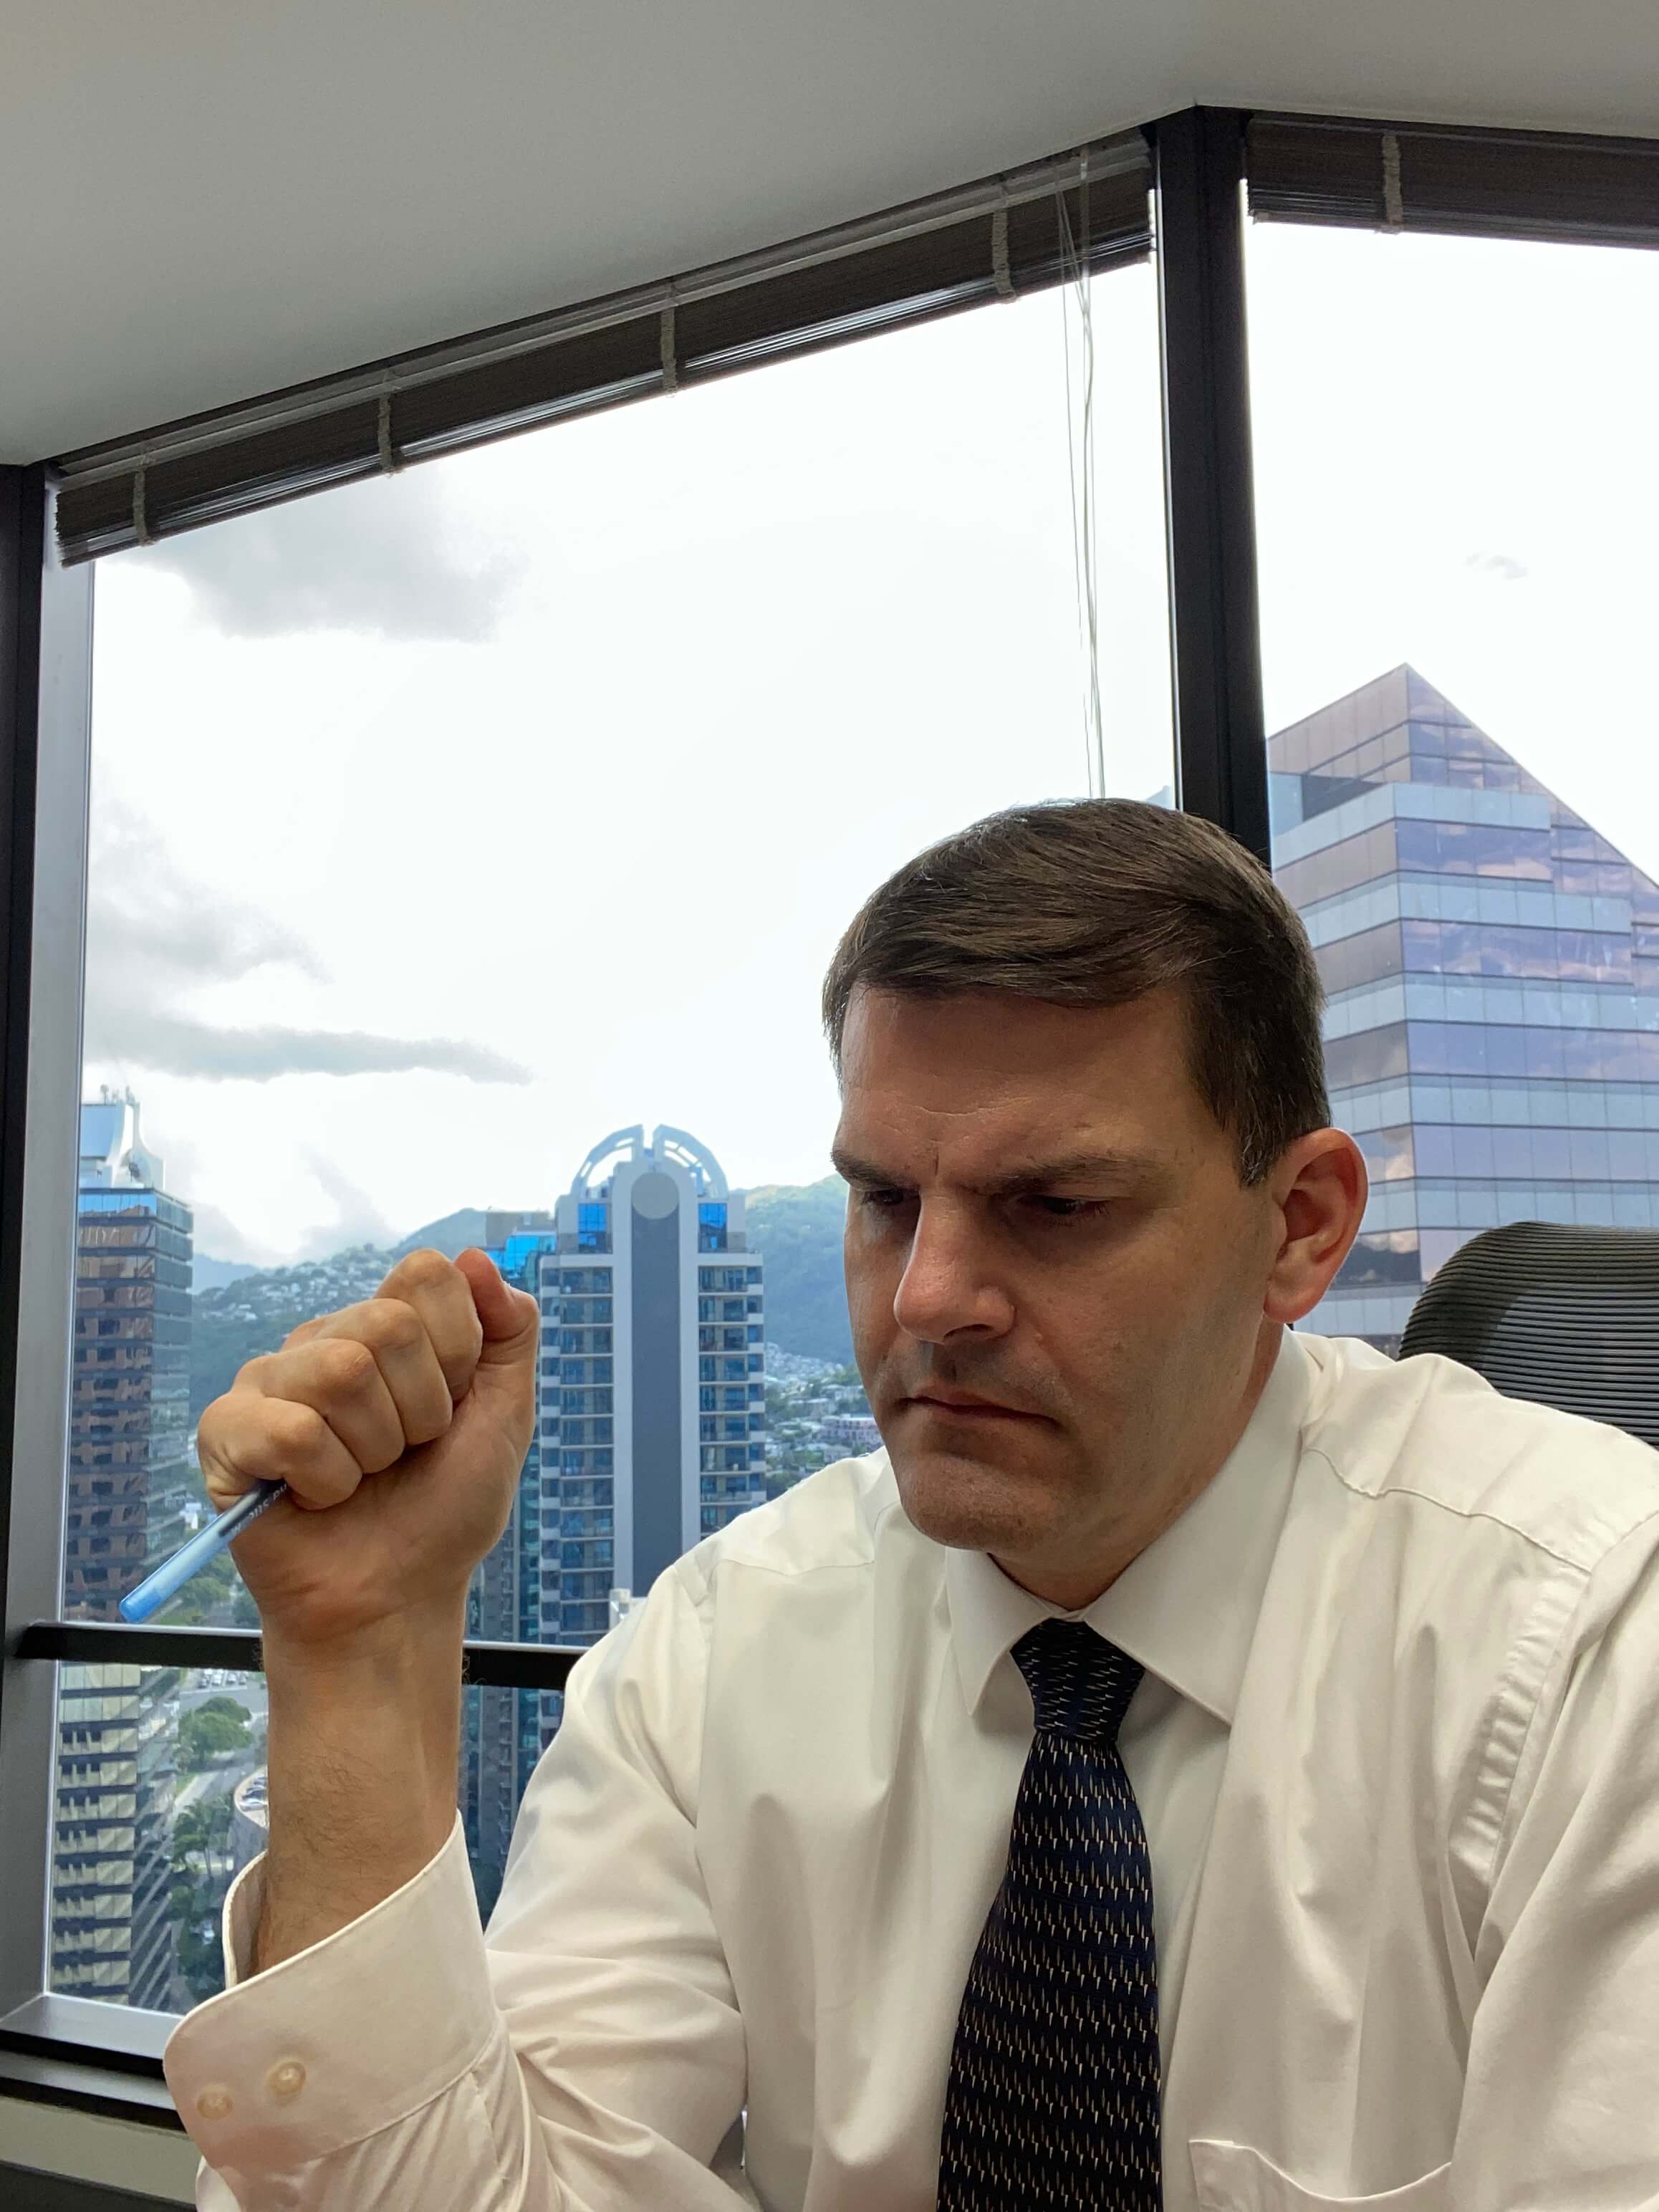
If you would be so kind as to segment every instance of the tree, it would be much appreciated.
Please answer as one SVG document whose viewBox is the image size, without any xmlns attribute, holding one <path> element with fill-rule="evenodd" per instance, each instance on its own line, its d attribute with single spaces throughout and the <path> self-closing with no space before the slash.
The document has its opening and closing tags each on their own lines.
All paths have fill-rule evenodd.
<svg viewBox="0 0 1659 2212">
<path fill-rule="evenodd" d="M 252 1714 L 249 1708 L 227 1695 L 220 1693 L 206 1698 L 195 1710 L 199 1714 L 222 1714 L 243 1723 L 251 1723 Z"/>
<path fill-rule="evenodd" d="M 172 1914 L 176 1931 L 176 1954 L 179 1974 L 194 1999 L 200 2001 L 218 1992 L 223 1982 L 218 1917 L 231 1873 L 229 1840 L 234 1814 L 233 1795 L 226 1790 L 199 1800 L 175 1814 L 172 1840 Z M 222 1724 L 229 1717 L 218 1713 L 211 1717 Z"/>
<path fill-rule="evenodd" d="M 179 1811 L 174 1818 L 171 1861 L 175 1877 L 185 1882 L 211 1881 L 214 1872 L 212 1862 L 216 1855 L 222 1856 L 228 1848 L 234 1809 L 233 1796 L 228 1790 L 201 1799 Z"/>
<path fill-rule="evenodd" d="M 168 1603 L 157 1618 L 167 1626 L 221 1625 L 225 1620 L 231 1605 L 233 1589 L 240 1584 L 233 1560 L 227 1550 L 208 1561 Z"/>
<path fill-rule="evenodd" d="M 182 1922 L 178 1928 L 176 1953 L 179 1972 L 193 1999 L 200 2002 L 220 1993 L 224 1986 L 222 1952 L 216 1906 Z"/>
<path fill-rule="evenodd" d="M 209 1561 L 157 1615 L 158 1623 L 170 1626 L 207 1626 L 257 1628 L 260 1623 L 254 1602 L 227 1550 Z"/>
<path fill-rule="evenodd" d="M 179 1765 L 185 1771 L 199 1771 L 234 1750 L 246 1747 L 251 1739 L 249 1710 L 228 1698 L 217 1698 L 180 1717 L 177 1734 Z"/>
</svg>

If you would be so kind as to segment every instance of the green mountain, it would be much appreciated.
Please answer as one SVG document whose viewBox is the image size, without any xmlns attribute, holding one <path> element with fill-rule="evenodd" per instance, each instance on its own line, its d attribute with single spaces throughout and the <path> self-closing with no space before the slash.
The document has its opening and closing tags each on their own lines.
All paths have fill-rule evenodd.
<svg viewBox="0 0 1659 2212">
<path fill-rule="evenodd" d="M 767 1338 L 784 1349 L 843 1364 L 852 1359 L 852 1343 L 845 1297 L 842 1250 L 847 1187 L 833 1174 L 811 1186 L 764 1186 L 744 1194 L 749 1246 L 765 1260 L 765 1325 Z"/>
<path fill-rule="evenodd" d="M 289 1332 L 303 1322 L 371 1297 L 389 1268 L 390 1256 L 365 1245 L 320 1261 L 254 1271 L 220 1287 L 198 1291 L 193 1300 L 191 1359 L 191 1413 L 193 1421 L 216 1397 L 228 1390 L 240 1367 L 251 1358 L 279 1348 Z"/>
<path fill-rule="evenodd" d="M 453 1260 L 462 1251 L 483 1242 L 485 1216 L 482 1209 L 461 1208 L 416 1231 L 386 1252 L 387 1265 L 416 1249 L 432 1247 Z M 220 1290 L 256 1275 L 295 1271 L 264 1269 L 252 1263 L 224 1261 L 198 1250 L 194 1256 L 192 1289 L 198 1293 Z"/>
<path fill-rule="evenodd" d="M 461 1208 L 412 1232 L 393 1249 L 388 1257 L 393 1261 L 419 1249 L 436 1249 L 453 1261 L 464 1250 L 483 1242 L 485 1212 L 476 1208 Z"/>
<path fill-rule="evenodd" d="M 288 1333 L 304 1321 L 372 1296 L 397 1258 L 411 1250 L 430 1246 L 452 1257 L 483 1239 L 484 1214 L 465 1207 L 417 1230 L 389 1251 L 363 1245 L 319 1261 L 280 1268 L 232 1269 L 227 1262 L 198 1261 L 198 1288 L 192 1304 L 191 1419 L 228 1388 L 246 1360 L 279 1347 Z M 768 1186 L 745 1194 L 750 1247 L 766 1260 L 766 1334 L 784 1350 L 844 1364 L 853 1357 L 841 1265 L 845 1186 L 833 1175 L 809 1187 Z"/>
<path fill-rule="evenodd" d="M 193 1258 L 191 1287 L 197 1292 L 221 1289 L 261 1271 L 255 1263 L 224 1261 L 198 1250 Z"/>
</svg>

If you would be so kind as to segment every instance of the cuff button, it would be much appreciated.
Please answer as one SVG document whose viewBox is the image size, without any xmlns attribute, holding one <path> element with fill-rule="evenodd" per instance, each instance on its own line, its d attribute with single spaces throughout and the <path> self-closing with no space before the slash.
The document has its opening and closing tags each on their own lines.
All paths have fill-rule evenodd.
<svg viewBox="0 0 1659 2212">
<path fill-rule="evenodd" d="M 209 2121 L 222 2119 L 229 2114 L 233 2107 L 233 2100 L 228 2090 L 222 2086 L 214 2085 L 203 2089 L 195 2099 L 195 2111 L 199 2117 Z"/>
<path fill-rule="evenodd" d="M 281 2063 L 272 2069 L 267 2078 L 267 2088 L 271 2099 L 279 2101 L 289 2101 L 297 2095 L 304 2085 L 307 2077 L 305 2066 L 295 2059 Z"/>
</svg>

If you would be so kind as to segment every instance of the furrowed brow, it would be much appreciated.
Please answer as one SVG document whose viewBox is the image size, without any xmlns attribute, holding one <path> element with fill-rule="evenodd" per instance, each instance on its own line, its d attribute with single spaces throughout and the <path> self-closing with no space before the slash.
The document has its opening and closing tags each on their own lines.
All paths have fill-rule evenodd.
<svg viewBox="0 0 1659 2212">
<path fill-rule="evenodd" d="M 1048 1189 L 1060 1183 L 1101 1180 L 1121 1181 L 1139 1176 L 1146 1164 L 1133 1154 L 1109 1151 L 1071 1155 L 1027 1165 L 973 1187 L 985 1196 L 1008 1196 Z M 832 1164 L 848 1184 L 888 1188 L 907 1188 L 902 1178 L 844 1151 L 836 1148 L 830 1154 Z"/>
<path fill-rule="evenodd" d="M 839 1148 L 832 1148 L 830 1155 L 831 1164 L 842 1180 L 851 1185 L 885 1188 L 895 1188 L 895 1178 L 880 1168 Z"/>
<path fill-rule="evenodd" d="M 1121 1180 L 1139 1175 L 1145 1164 L 1133 1154 L 1109 1151 L 1066 1156 L 1025 1167 L 994 1179 L 981 1187 L 990 1195 L 1016 1195 L 1051 1188 L 1058 1183 Z"/>
</svg>

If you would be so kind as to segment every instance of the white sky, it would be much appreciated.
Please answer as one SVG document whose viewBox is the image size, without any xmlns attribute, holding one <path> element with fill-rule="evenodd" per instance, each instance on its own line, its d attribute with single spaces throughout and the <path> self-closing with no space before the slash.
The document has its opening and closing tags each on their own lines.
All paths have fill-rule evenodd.
<svg viewBox="0 0 1659 2212">
<path fill-rule="evenodd" d="M 1001 805 L 1085 792 L 1061 296 L 1048 294 L 550 429 L 104 562 L 98 575 L 88 1083 L 129 1082 L 206 1252 L 264 1262 L 395 1237 L 459 1205 L 547 1205 L 596 1139 L 620 1123 L 670 1121 L 702 1138 L 739 1186 L 823 1175 L 836 1104 L 816 1014 L 818 982 L 838 933 L 869 889 L 923 843 Z M 1268 720 L 1276 727 L 1406 659 L 1646 866 L 1659 869 L 1652 645 L 1659 474 L 1649 386 L 1659 347 L 1659 259 L 1636 253 L 1262 228 L 1250 236 L 1251 316 Z M 1156 330 L 1149 269 L 1096 283 L 1103 683 L 1109 787 L 1144 797 L 1170 780 Z M 271 1073 L 294 1062 L 397 1072 Z"/>
</svg>

